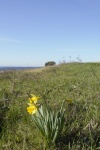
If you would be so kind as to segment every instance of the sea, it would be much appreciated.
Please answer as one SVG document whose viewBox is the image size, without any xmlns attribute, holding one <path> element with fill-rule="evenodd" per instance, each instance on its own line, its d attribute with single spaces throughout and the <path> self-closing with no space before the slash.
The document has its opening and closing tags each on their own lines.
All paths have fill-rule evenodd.
<svg viewBox="0 0 100 150">
<path fill-rule="evenodd" d="M 19 70 L 32 69 L 43 68 L 41 67 L 24 67 L 26 66 L 22 67 L 16 66 L 18 67 L 14 66 L 11 67 L 7 66 L 0 66 L 0 71 L 6 71 Z"/>
</svg>

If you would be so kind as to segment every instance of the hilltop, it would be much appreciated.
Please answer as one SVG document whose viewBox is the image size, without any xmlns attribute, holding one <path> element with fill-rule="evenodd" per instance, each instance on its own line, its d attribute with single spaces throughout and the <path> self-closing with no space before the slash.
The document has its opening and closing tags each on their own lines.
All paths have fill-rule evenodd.
<svg viewBox="0 0 100 150">
<path fill-rule="evenodd" d="M 44 100 L 49 104 L 54 111 L 59 110 L 62 100 L 72 100 L 71 104 L 66 102 L 65 106 L 66 110 L 64 128 L 58 141 L 57 141 L 55 149 L 62 150 L 68 149 L 69 150 L 83 150 L 90 149 L 95 150 L 96 148 L 100 148 L 100 104 L 100 63 L 68 63 L 66 64 L 62 64 L 55 66 L 29 70 L 12 71 L 8 71 L 0 74 L 0 144 L 1 150 L 12 150 L 10 149 L 17 150 L 39 150 L 44 149 L 45 145 L 43 140 L 34 123 L 31 117 L 27 112 L 26 109 L 28 101 L 28 95 L 34 94 L 42 98 L 38 101 L 44 105 Z M 53 148 L 52 144 L 50 150 L 54 150 L 54 146 Z"/>
</svg>

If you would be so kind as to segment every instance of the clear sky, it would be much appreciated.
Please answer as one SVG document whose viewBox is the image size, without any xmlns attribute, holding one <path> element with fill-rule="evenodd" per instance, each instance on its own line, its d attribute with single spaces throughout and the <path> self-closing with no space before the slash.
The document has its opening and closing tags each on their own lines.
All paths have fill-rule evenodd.
<svg viewBox="0 0 100 150">
<path fill-rule="evenodd" d="M 83 62 L 100 61 L 100 0 L 0 0 L 0 66 L 44 66 L 45 62 L 50 61 L 54 61 L 57 63 L 64 60 L 67 62 L 72 61 L 77 61 L 78 56 Z"/>
</svg>

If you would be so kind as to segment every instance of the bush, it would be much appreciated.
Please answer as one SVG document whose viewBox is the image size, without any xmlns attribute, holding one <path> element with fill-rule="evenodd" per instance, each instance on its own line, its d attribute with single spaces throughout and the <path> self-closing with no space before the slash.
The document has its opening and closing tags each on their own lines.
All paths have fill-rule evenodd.
<svg viewBox="0 0 100 150">
<path fill-rule="evenodd" d="M 45 65 L 45 66 L 49 66 L 56 65 L 56 62 L 54 61 L 48 61 L 50 62 L 46 62 Z"/>
</svg>

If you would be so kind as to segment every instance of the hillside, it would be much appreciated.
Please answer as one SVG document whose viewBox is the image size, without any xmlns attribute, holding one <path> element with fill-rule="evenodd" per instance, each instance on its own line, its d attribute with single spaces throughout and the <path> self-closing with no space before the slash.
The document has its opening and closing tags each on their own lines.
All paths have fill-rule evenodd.
<svg viewBox="0 0 100 150">
<path fill-rule="evenodd" d="M 49 104 L 53 111 L 58 111 L 60 107 L 63 100 L 66 100 L 64 107 L 66 108 L 66 112 L 65 116 L 64 127 L 59 139 L 57 140 L 55 145 L 51 145 L 50 150 L 82 150 L 93 150 L 100 149 L 100 89 L 100 63 L 71 63 L 67 64 L 62 64 L 52 67 L 45 68 L 41 68 L 37 70 L 17 71 L 7 71 L 3 73 L 0 73 L 0 146 L 0 150 L 45 150 L 45 143 L 40 133 L 31 117 L 26 110 L 29 97 L 29 95 L 34 94 L 41 97 L 39 101 L 43 106 L 45 102 Z"/>
</svg>

